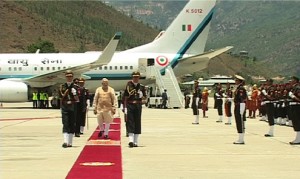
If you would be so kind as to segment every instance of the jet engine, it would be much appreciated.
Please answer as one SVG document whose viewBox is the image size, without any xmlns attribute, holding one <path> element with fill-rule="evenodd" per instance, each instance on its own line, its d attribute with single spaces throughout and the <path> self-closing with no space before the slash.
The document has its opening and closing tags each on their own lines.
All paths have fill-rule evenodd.
<svg viewBox="0 0 300 179">
<path fill-rule="evenodd" d="M 0 102 L 27 102 L 28 100 L 28 87 L 25 83 L 21 82 L 10 81 L 6 80 L 1 80 L 0 83 Z"/>
</svg>

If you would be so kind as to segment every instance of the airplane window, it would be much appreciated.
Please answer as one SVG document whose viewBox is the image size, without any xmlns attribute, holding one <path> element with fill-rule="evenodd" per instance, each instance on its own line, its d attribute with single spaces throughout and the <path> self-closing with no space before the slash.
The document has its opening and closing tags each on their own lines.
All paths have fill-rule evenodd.
<svg viewBox="0 0 300 179">
<path fill-rule="evenodd" d="M 60 68 L 62 67 L 58 67 L 58 70 L 62 69 Z"/>
<path fill-rule="evenodd" d="M 115 66 L 115 70 L 117 70 L 117 66 Z"/>
<path fill-rule="evenodd" d="M 120 66 L 120 70 L 124 69 L 123 68 L 123 66 Z"/>
<path fill-rule="evenodd" d="M 47 67 L 47 71 L 51 70 L 50 69 L 50 67 Z"/>
<path fill-rule="evenodd" d="M 130 66 L 131 71 L 133 68 L 133 66 Z"/>
<path fill-rule="evenodd" d="M 41 67 L 42 72 L 43 71 L 43 67 Z"/>
<path fill-rule="evenodd" d="M 64 69 L 66 69 L 65 65 L 63 68 Z"/>
<path fill-rule="evenodd" d="M 22 67 L 18 67 L 20 68 L 17 70 L 21 71 L 22 69 Z"/>
<path fill-rule="evenodd" d="M 109 69 L 112 70 L 112 66 L 109 66 Z"/>
<path fill-rule="evenodd" d="M 107 66 L 104 66 L 104 70 L 107 70 Z"/>
<path fill-rule="evenodd" d="M 37 67 L 34 67 L 34 70 L 37 71 Z"/>
<path fill-rule="evenodd" d="M 53 72 L 55 69 L 55 67 L 52 67 Z"/>
<path fill-rule="evenodd" d="M 101 70 L 102 70 L 102 66 L 98 68 L 100 69 Z"/>
<path fill-rule="evenodd" d="M 14 71 L 17 71 L 17 67 L 14 67 Z"/>
<path fill-rule="evenodd" d="M 0 70 L 1 72 L 1 68 L 0 66 Z"/>
<path fill-rule="evenodd" d="M 125 70 L 129 69 L 128 68 L 128 66 L 125 66 Z"/>
<path fill-rule="evenodd" d="M 10 72 L 12 70 L 10 66 L 9 69 Z"/>
</svg>

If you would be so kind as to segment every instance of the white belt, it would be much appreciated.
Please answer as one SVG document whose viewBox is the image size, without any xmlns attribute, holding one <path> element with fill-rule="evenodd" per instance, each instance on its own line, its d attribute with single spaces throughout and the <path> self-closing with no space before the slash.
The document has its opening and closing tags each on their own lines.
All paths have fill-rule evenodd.
<svg viewBox="0 0 300 179">
<path fill-rule="evenodd" d="M 265 103 L 272 103 L 272 101 L 262 101 Z"/>
<path fill-rule="evenodd" d="M 290 102 L 289 105 L 300 105 L 300 102 Z"/>
</svg>

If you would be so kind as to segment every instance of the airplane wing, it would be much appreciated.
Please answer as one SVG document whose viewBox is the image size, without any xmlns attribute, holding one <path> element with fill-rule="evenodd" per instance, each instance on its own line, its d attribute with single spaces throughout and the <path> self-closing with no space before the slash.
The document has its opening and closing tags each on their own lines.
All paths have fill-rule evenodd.
<svg viewBox="0 0 300 179">
<path fill-rule="evenodd" d="M 233 48 L 233 46 L 229 46 L 216 50 L 211 51 L 198 55 L 192 56 L 185 58 L 180 59 L 178 62 L 178 63 L 174 69 L 174 73 L 178 76 L 184 75 L 190 73 L 188 74 L 195 72 L 205 69 L 208 66 L 209 60 L 229 50 Z"/>
<path fill-rule="evenodd" d="M 38 75 L 28 78 L 27 78 L 23 81 L 30 83 L 41 82 L 45 82 L 52 83 L 50 82 L 56 83 L 61 80 L 65 79 L 65 74 L 64 74 L 66 70 L 71 70 L 74 74 L 74 76 L 82 76 L 82 73 L 86 72 L 90 70 L 101 66 L 106 65 L 110 62 L 113 56 L 119 42 L 121 35 L 120 31 L 114 35 L 114 36 L 106 47 L 96 61 L 87 64 L 75 66 L 73 67 L 67 68 L 53 72 L 51 72 L 44 74 Z M 83 77 L 87 79 L 90 77 L 84 76 Z"/>
</svg>

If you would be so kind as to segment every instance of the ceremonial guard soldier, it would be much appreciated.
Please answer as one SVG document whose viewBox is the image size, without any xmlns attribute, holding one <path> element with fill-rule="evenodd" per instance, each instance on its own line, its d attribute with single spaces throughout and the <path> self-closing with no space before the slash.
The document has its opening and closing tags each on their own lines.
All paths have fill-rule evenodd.
<svg viewBox="0 0 300 179">
<path fill-rule="evenodd" d="M 300 145 L 300 107 L 300 87 L 299 78 L 295 77 L 292 77 L 291 86 L 292 84 L 292 89 L 289 93 L 289 95 L 292 100 L 289 104 L 290 106 L 290 113 L 289 117 L 292 121 L 293 125 L 293 128 L 296 133 L 296 137 L 295 140 L 290 142 L 291 145 Z"/>
<path fill-rule="evenodd" d="M 224 106 L 225 110 L 225 114 L 228 119 L 228 121 L 224 124 L 227 125 L 231 125 L 231 119 L 232 115 L 231 108 L 233 97 L 233 92 L 231 88 L 229 83 L 227 83 L 227 88 L 225 92 L 225 102 Z"/>
<path fill-rule="evenodd" d="M 233 144 L 245 144 L 244 139 L 245 129 L 244 124 L 246 117 L 245 110 L 247 97 L 247 93 L 246 90 L 243 85 L 244 85 L 244 78 L 238 75 L 235 75 L 235 82 L 237 86 L 237 87 L 234 93 L 234 105 L 235 103 L 234 109 L 234 113 L 237 131 L 239 135 L 239 136 L 238 140 Z"/>
<path fill-rule="evenodd" d="M 77 92 L 75 88 L 74 87 L 74 83 L 72 82 L 73 78 L 73 74 L 71 70 L 67 70 L 65 74 L 66 78 L 66 83 L 65 83 L 61 85 L 59 90 L 59 94 L 61 98 L 61 109 L 62 117 L 63 131 L 63 135 L 64 141 L 62 147 L 66 148 L 67 147 L 72 147 L 73 138 L 75 131 L 75 104 L 78 100 Z"/>
<path fill-rule="evenodd" d="M 270 126 L 269 131 L 266 135 L 265 133 L 265 137 L 273 137 L 274 135 L 274 122 L 275 124 L 274 118 L 274 114 L 275 110 L 274 106 L 275 96 L 275 86 L 273 86 L 273 80 L 268 78 L 266 86 L 264 90 L 262 90 L 262 94 L 263 94 L 265 98 L 264 97 L 264 102 L 266 106 L 266 110 L 269 126 Z"/>
<path fill-rule="evenodd" d="M 223 103 L 223 99 L 221 98 L 225 97 L 225 94 L 223 93 L 222 86 L 221 84 L 218 84 L 216 88 L 216 90 L 214 95 L 215 103 L 215 107 L 218 111 L 219 119 L 215 122 L 222 122 L 223 120 L 223 108 L 222 110 Z"/>
<path fill-rule="evenodd" d="M 79 78 L 77 91 L 78 91 L 79 102 L 77 105 L 77 109 L 76 124 L 76 128 L 75 135 L 80 136 L 78 135 L 83 134 L 84 129 L 86 121 L 86 114 L 88 111 L 90 104 L 89 96 L 89 92 L 87 88 L 84 87 L 85 83 L 85 79 L 83 78 Z"/>
<path fill-rule="evenodd" d="M 192 106 L 193 114 L 195 117 L 195 121 L 191 124 L 199 124 L 199 107 L 198 109 L 199 105 L 200 101 L 201 101 L 202 95 L 201 91 L 198 85 L 199 85 L 199 84 L 198 80 L 195 80 L 194 83 L 194 87 L 192 99 Z"/>
<path fill-rule="evenodd" d="M 139 83 L 140 73 L 138 72 L 133 72 L 132 75 L 132 80 L 128 82 L 127 83 L 124 92 L 124 113 L 126 114 L 127 118 L 126 122 L 128 129 L 129 140 L 129 144 L 128 144 L 130 148 L 134 147 L 138 147 L 138 138 L 141 133 L 141 120 L 142 108 L 142 104 L 146 103 L 146 95 L 145 86 Z"/>
</svg>

